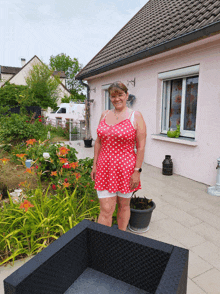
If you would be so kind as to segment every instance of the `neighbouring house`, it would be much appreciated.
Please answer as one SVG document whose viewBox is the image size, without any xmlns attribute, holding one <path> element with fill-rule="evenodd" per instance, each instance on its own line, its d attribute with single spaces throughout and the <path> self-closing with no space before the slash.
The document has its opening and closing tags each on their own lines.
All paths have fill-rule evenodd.
<svg viewBox="0 0 220 294">
<path fill-rule="evenodd" d="M 165 155 L 171 155 L 173 162 L 173 172 L 177 174 L 208 185 L 216 185 L 216 170 L 217 160 L 220 156 L 220 0 L 150 0 L 142 8 L 75 77 L 79 80 L 86 80 L 90 89 L 90 98 L 95 100 L 91 105 L 91 120 L 92 138 L 97 138 L 96 130 L 102 111 L 112 108 L 107 90 L 110 84 L 116 81 L 121 81 L 127 85 L 129 94 L 133 94 L 136 98 L 131 108 L 142 113 L 147 126 L 147 134 L 145 156 L 144 161 L 148 164 L 161 168 Z M 171 128 L 175 129 L 180 122 L 181 134 L 179 138 L 167 138 L 167 131 Z"/>
<path fill-rule="evenodd" d="M 22 58 L 21 61 L 21 67 L 16 67 L 0 66 L 0 87 L 3 87 L 6 81 L 8 81 L 12 84 L 21 85 L 26 85 L 26 79 L 28 76 L 29 72 L 33 67 L 33 65 L 40 64 L 44 63 L 35 55 L 33 58 L 26 63 L 26 60 Z M 60 80 L 61 82 L 59 85 L 57 91 L 58 89 L 59 97 L 57 102 L 58 106 L 61 102 L 61 100 L 65 95 L 69 97 L 71 95 L 70 91 L 66 88 L 65 84 L 66 76 L 64 72 L 53 71 L 53 75 L 59 75 Z"/>
</svg>

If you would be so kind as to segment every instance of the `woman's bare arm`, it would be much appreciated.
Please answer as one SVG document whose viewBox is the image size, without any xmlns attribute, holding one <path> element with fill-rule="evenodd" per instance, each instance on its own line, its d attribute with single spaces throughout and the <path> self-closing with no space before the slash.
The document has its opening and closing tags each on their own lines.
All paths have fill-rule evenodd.
<svg viewBox="0 0 220 294">
<path fill-rule="evenodd" d="M 135 125 L 137 126 L 136 139 L 136 146 L 137 150 L 136 157 L 136 163 L 135 168 L 141 168 L 144 158 L 145 147 L 146 141 L 147 132 L 146 129 L 146 125 L 142 115 L 140 112 L 135 112 Z M 131 177 L 130 182 L 130 188 L 131 190 L 135 189 L 138 185 L 140 181 L 140 174 L 139 172 L 135 170 Z"/>
<path fill-rule="evenodd" d="M 144 159 L 144 155 L 146 142 L 146 138 L 147 134 L 146 125 L 142 115 L 139 111 L 138 113 L 137 111 L 136 116 L 137 131 L 136 136 L 136 144 L 137 152 L 136 157 L 137 155 L 135 168 L 140 168 L 142 165 Z"/>
</svg>

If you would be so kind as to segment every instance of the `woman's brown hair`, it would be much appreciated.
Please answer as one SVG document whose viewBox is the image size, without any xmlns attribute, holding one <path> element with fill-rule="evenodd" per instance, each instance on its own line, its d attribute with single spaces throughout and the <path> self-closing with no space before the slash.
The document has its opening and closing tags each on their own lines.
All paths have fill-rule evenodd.
<svg viewBox="0 0 220 294">
<path fill-rule="evenodd" d="M 118 90 L 123 91 L 127 94 L 128 88 L 121 82 L 116 82 L 114 83 L 113 83 L 109 86 L 108 91 L 109 95 L 111 91 L 112 92 L 116 92 L 117 94 Z"/>
</svg>

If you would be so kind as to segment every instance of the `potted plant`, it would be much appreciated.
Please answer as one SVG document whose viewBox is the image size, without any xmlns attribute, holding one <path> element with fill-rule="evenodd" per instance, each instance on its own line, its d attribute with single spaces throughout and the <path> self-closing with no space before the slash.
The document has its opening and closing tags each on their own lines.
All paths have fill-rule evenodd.
<svg viewBox="0 0 220 294">
<path fill-rule="evenodd" d="M 154 202 L 150 199 L 146 198 L 147 197 L 141 198 L 136 196 L 136 191 L 134 191 L 131 197 L 130 207 L 131 213 L 129 222 L 128 226 L 129 230 L 133 231 L 134 232 L 141 233 L 145 232 L 149 230 L 149 226 L 153 210 L 154 210 L 156 206 Z"/>
<path fill-rule="evenodd" d="M 176 127 L 178 128 L 176 130 L 172 130 L 171 128 L 171 131 L 169 127 L 169 130 L 167 132 L 167 136 L 171 138 L 175 138 L 173 137 L 178 138 L 180 135 L 180 125 L 177 124 Z"/>
<path fill-rule="evenodd" d="M 91 147 L 92 147 L 92 140 L 93 140 L 91 136 L 90 127 L 90 102 L 91 104 L 92 100 L 87 100 L 86 98 L 85 103 L 85 132 L 84 143 L 86 148 Z"/>
</svg>

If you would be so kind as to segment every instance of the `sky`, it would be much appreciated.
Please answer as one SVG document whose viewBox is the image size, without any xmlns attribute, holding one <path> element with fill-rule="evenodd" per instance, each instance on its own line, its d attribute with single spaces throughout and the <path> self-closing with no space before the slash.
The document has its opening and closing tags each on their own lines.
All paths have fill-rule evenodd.
<svg viewBox="0 0 220 294">
<path fill-rule="evenodd" d="M 25 58 L 27 63 L 36 54 L 44 63 L 49 64 L 50 56 L 55 56 L 61 53 L 64 53 L 72 58 L 77 58 L 81 65 L 85 66 L 116 34 L 149 0 L 68 0 L 64 1 L 60 0 L 0 0 L 0 65 L 19 67 L 21 66 L 21 58 Z"/>
</svg>

